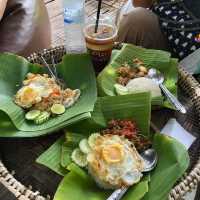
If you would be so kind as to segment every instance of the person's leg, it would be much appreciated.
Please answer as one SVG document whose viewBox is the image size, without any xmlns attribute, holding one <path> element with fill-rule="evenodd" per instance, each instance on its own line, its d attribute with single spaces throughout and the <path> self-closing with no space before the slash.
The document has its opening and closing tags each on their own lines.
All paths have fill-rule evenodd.
<svg viewBox="0 0 200 200">
<path fill-rule="evenodd" d="M 27 56 L 34 52 L 50 47 L 51 40 L 50 33 L 50 25 L 48 15 L 43 0 L 9 0 L 3 17 L 0 23 L 0 52 L 10 52 L 18 54 L 23 56 Z"/>
<path fill-rule="evenodd" d="M 158 49 L 167 50 L 168 48 L 167 42 L 165 37 L 162 33 L 160 29 L 158 17 L 153 13 L 147 9 L 138 7 L 126 15 L 123 16 L 119 25 L 118 40 L 120 42 L 130 43 L 147 48 Z"/>
<path fill-rule="evenodd" d="M 7 0 L 0 0 L 0 22 L 2 18 L 7 4 Z"/>
<path fill-rule="evenodd" d="M 28 42 L 23 50 L 23 51 L 20 52 L 21 55 L 24 55 L 29 56 L 31 53 L 41 51 L 39 50 L 47 49 L 51 47 L 51 31 L 50 22 L 46 6 L 45 5 L 43 0 L 38 0 L 36 1 L 41 3 L 37 3 L 35 20 L 34 23 L 34 28 L 32 33 L 32 37 Z"/>
</svg>

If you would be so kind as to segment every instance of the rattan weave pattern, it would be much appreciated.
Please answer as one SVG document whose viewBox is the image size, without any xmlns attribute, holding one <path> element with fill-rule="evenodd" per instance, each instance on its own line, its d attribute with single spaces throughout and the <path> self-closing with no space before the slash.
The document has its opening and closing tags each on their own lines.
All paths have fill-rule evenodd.
<svg viewBox="0 0 200 200">
<path fill-rule="evenodd" d="M 31 188 L 28 188 L 23 185 L 13 177 L 12 173 L 9 173 L 7 169 L 5 167 L 1 161 L 0 162 L 0 181 L 9 191 L 15 195 L 18 200 L 46 200 L 50 199 L 48 197 L 46 198 L 42 197 L 38 191 L 35 192 L 31 191 Z"/>
<path fill-rule="evenodd" d="M 0 181 L 4 186 L 8 188 L 10 192 L 14 194 L 18 200 L 48 200 L 49 198 L 42 197 L 38 191 L 34 192 L 29 188 L 26 187 L 15 179 L 11 173 L 10 174 L 1 161 L 0 162 Z M 169 195 L 169 200 L 178 200 L 182 199 L 185 194 L 195 188 L 200 180 L 200 158 L 195 163 L 191 168 L 190 172 L 185 173 L 185 174 L 178 183 L 171 191 Z M 182 69 L 180 67 L 179 72 L 179 85 L 186 94 L 190 96 L 195 105 L 197 114 L 199 118 L 200 123 L 200 86 L 198 82 L 190 75 Z M 47 61 L 51 62 L 51 55 L 53 55 L 56 62 L 61 62 L 62 57 L 65 53 L 65 49 L 63 45 L 49 50 L 44 50 L 38 54 L 34 53 L 27 59 L 31 62 L 36 63 L 41 63 L 39 56 L 42 55 Z"/>
<path fill-rule="evenodd" d="M 179 83 L 178 83 L 183 89 L 186 94 L 192 97 L 191 99 L 195 105 L 196 111 L 198 118 L 200 123 L 200 85 L 194 77 L 189 74 L 183 69 L 182 69 L 180 65 L 179 76 Z"/>
</svg>

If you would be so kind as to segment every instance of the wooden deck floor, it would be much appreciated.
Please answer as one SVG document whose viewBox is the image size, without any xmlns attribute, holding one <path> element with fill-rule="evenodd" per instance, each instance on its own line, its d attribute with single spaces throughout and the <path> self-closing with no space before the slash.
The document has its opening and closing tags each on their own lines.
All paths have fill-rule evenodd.
<svg viewBox="0 0 200 200">
<path fill-rule="evenodd" d="M 56 46 L 64 44 L 64 32 L 63 15 L 62 0 L 44 0 L 45 3 L 47 7 L 51 23 L 52 35 L 52 46 Z M 123 4 L 124 0 L 103 0 L 102 7 L 102 14 L 112 16 L 110 17 L 115 17 L 117 11 Z M 86 15 L 89 17 L 95 15 L 97 7 L 97 0 L 86 0 Z"/>
</svg>

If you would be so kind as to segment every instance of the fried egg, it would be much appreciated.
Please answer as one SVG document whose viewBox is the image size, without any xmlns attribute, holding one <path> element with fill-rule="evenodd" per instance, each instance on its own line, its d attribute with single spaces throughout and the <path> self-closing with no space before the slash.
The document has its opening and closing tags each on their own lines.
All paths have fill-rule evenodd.
<svg viewBox="0 0 200 200">
<path fill-rule="evenodd" d="M 119 188 L 123 186 L 130 186 L 140 181 L 144 167 L 144 161 L 138 153 L 137 151 L 130 141 L 121 136 L 115 135 L 105 135 L 103 136 L 99 136 L 96 140 L 94 146 L 89 153 L 87 157 L 88 165 L 88 170 L 89 172 L 100 187 L 107 189 L 114 189 Z"/>
<path fill-rule="evenodd" d="M 25 86 L 21 88 L 17 93 L 15 97 L 15 102 L 19 105 L 24 108 L 30 108 L 33 104 L 41 101 L 41 97 L 40 97 L 38 92 L 32 88 L 28 86 Z"/>
<path fill-rule="evenodd" d="M 42 101 L 42 98 L 48 97 L 53 91 L 52 87 L 51 79 L 46 77 L 47 76 L 42 76 L 38 74 L 36 75 L 30 73 L 27 75 L 28 79 L 27 79 L 23 82 L 24 86 L 19 90 L 18 91 L 15 97 L 15 103 L 24 108 L 29 108 L 33 106 L 33 105 Z"/>
</svg>

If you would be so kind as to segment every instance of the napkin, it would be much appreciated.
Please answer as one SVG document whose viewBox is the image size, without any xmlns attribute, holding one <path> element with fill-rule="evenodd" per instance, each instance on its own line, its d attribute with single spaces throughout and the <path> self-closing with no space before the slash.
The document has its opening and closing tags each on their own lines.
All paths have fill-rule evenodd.
<svg viewBox="0 0 200 200">
<path fill-rule="evenodd" d="M 189 149 L 189 148 L 195 140 L 196 138 L 182 127 L 176 120 L 175 118 L 171 118 L 163 128 L 161 131 L 161 133 L 167 135 L 176 139 L 181 143 L 188 149 Z"/>
</svg>

